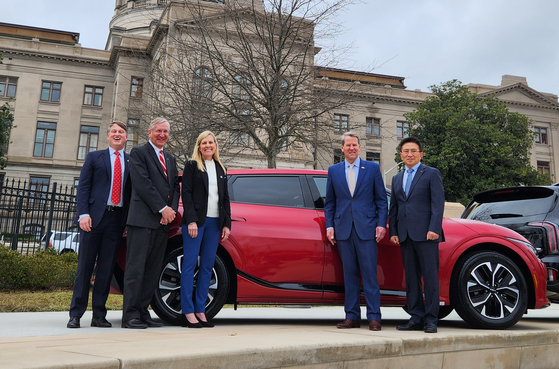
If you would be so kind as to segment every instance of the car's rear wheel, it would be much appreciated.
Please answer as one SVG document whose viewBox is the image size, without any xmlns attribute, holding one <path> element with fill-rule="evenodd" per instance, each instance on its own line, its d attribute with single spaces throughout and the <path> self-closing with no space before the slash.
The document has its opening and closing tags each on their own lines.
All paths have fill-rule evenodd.
<svg viewBox="0 0 559 369">
<path fill-rule="evenodd" d="M 171 324 L 180 325 L 182 318 L 182 313 L 180 301 L 180 275 L 182 267 L 183 251 L 182 247 L 174 250 L 165 257 L 162 270 L 160 275 L 158 287 L 154 295 L 151 305 L 155 313 L 163 320 Z M 227 269 L 221 257 L 217 254 L 216 256 L 211 278 L 209 291 L 206 303 L 206 317 L 209 319 L 213 318 L 222 308 L 228 295 L 230 286 L 230 281 Z M 196 280 L 198 272 L 198 266 L 194 273 L 194 285 L 196 285 Z"/>
<path fill-rule="evenodd" d="M 517 265 L 509 258 L 499 253 L 487 251 L 474 254 L 456 265 L 451 284 L 451 299 L 452 305 L 463 320 L 476 328 L 491 329 L 507 329 L 518 322 L 526 310 L 528 299 L 528 291 L 525 279 Z"/>
</svg>

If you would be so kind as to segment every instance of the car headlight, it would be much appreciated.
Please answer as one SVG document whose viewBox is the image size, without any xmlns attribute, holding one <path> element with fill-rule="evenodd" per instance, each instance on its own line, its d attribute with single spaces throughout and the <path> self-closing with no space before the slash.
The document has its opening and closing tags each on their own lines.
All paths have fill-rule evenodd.
<svg viewBox="0 0 559 369">
<path fill-rule="evenodd" d="M 538 256 L 538 252 L 534 246 L 529 242 L 522 240 L 517 239 L 508 237 L 503 237 L 513 242 L 523 245 L 527 248 L 533 252 L 536 257 Z"/>
</svg>

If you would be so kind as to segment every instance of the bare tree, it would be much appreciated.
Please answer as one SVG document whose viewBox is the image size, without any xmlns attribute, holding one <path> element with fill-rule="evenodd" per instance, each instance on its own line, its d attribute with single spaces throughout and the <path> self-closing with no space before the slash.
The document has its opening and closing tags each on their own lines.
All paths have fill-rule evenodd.
<svg viewBox="0 0 559 369">
<path fill-rule="evenodd" d="M 150 96 L 149 100 L 151 114 L 163 115 L 174 122 L 169 148 L 181 162 L 190 155 L 197 135 L 208 128 L 218 134 L 221 147 L 230 158 L 245 155 L 260 156 L 270 168 L 276 167 L 277 158 L 284 156 L 307 162 L 317 161 L 313 156 L 319 147 L 328 147 L 331 152 L 332 122 L 328 112 L 347 104 L 351 95 L 346 93 L 352 84 L 340 85 L 326 79 L 319 79 L 315 65 L 315 58 L 320 49 L 315 46 L 315 40 L 333 34 L 337 26 L 331 18 L 353 0 L 268 0 L 264 3 L 254 0 L 234 0 L 216 4 L 206 1 L 175 3 L 168 7 L 156 29 L 150 52 L 152 59 L 150 74 L 151 86 L 144 91 Z M 335 63 L 336 50 L 328 49 L 323 51 Z M 328 64 L 328 60 L 321 60 L 322 65 Z"/>
</svg>

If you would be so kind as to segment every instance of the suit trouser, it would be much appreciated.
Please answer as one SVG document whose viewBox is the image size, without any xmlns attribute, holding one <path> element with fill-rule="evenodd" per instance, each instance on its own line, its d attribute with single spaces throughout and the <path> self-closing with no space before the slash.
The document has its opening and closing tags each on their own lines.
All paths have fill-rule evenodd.
<svg viewBox="0 0 559 369">
<path fill-rule="evenodd" d="M 198 228 L 198 236 L 192 239 L 188 234 L 188 229 L 186 225 L 183 225 L 183 245 L 184 255 L 181 276 L 181 306 L 183 314 L 190 313 L 205 313 L 205 304 L 207 299 L 212 271 L 221 233 L 219 229 L 219 218 L 213 218 L 207 217 L 204 224 Z M 195 294 L 193 300 L 193 288 L 194 272 L 198 259 L 200 255 L 200 263 L 197 277 Z"/>
<path fill-rule="evenodd" d="M 438 323 L 439 301 L 439 280 L 438 276 L 439 266 L 439 253 L 438 242 L 426 241 L 413 241 L 408 237 L 401 244 L 401 251 L 405 274 L 408 312 L 411 316 L 411 321 L 415 323 Z M 423 298 L 421 278 L 423 277 L 425 297 L 425 304 Z"/>
<path fill-rule="evenodd" d="M 148 308 L 158 284 L 166 249 L 169 225 L 161 226 L 155 229 L 131 226 L 127 226 L 127 248 L 123 292 L 123 321 L 127 321 L 133 319 L 138 319 L 145 320 L 151 317 Z"/>
<path fill-rule="evenodd" d="M 97 261 L 97 266 L 92 295 L 92 302 L 93 318 L 105 317 L 107 312 L 105 305 L 108 297 L 114 268 L 123 232 L 122 225 L 122 209 L 118 208 L 113 211 L 105 211 L 98 225 L 87 232 L 80 229 L 80 243 L 78 251 L 78 266 L 74 283 L 72 300 L 69 312 L 70 317 L 82 317 L 87 308 L 92 273 Z"/>
<path fill-rule="evenodd" d="M 380 293 L 377 276 L 377 245 L 375 240 L 361 240 L 358 235 L 353 224 L 350 236 L 347 240 L 336 240 L 338 245 L 338 249 L 342 262 L 344 279 L 345 299 L 345 308 L 346 318 L 357 320 L 361 320 L 360 299 L 360 289 L 359 270 L 361 273 L 364 293 L 367 309 L 367 320 L 381 320 L 380 303 Z"/>
</svg>

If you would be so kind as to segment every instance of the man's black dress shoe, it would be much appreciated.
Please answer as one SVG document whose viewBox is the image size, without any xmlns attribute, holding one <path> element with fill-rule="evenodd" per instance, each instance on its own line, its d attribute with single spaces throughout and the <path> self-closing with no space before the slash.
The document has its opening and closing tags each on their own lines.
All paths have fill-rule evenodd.
<svg viewBox="0 0 559 369">
<path fill-rule="evenodd" d="M 112 325 L 109 321 L 107 321 L 105 317 L 100 317 L 102 318 L 92 318 L 91 325 L 93 327 L 109 328 L 113 326 Z"/>
<path fill-rule="evenodd" d="M 162 327 L 163 325 L 162 323 L 154 321 L 152 318 L 148 318 L 146 319 L 142 319 L 142 323 L 143 321 L 149 327 Z"/>
<path fill-rule="evenodd" d="M 427 333 L 437 333 L 437 325 L 434 323 L 426 323 L 424 327 L 424 332 Z"/>
<path fill-rule="evenodd" d="M 67 328 L 80 328 L 80 318 L 78 317 L 70 317 L 70 319 L 68 323 L 67 324 Z"/>
<path fill-rule="evenodd" d="M 424 328 L 423 324 L 419 323 L 415 323 L 410 320 L 407 324 L 403 325 L 399 325 L 395 328 L 398 330 L 402 331 L 406 331 L 423 330 Z"/>
<path fill-rule="evenodd" d="M 149 326 L 147 324 L 136 318 L 137 319 L 132 319 L 127 321 L 123 321 L 121 326 L 122 328 L 137 329 L 145 329 Z"/>
<path fill-rule="evenodd" d="M 200 322 L 194 323 L 189 322 L 186 318 L 185 315 L 182 315 L 182 319 L 181 324 L 182 327 L 195 328 L 203 328 L 203 326 Z"/>
</svg>

